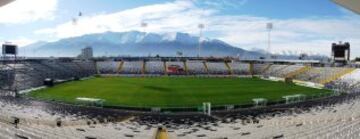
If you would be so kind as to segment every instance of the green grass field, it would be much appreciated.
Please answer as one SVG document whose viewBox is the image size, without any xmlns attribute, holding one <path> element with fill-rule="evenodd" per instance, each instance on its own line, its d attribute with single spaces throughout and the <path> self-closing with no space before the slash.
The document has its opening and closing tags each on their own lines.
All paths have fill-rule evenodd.
<svg viewBox="0 0 360 139">
<path fill-rule="evenodd" d="M 296 94 L 312 95 L 316 94 L 330 92 L 327 90 L 316 89 L 299 86 L 292 84 L 286 84 L 282 82 L 276 82 L 253 78 L 201 78 L 189 77 L 185 78 L 163 77 L 149 78 L 111 77 L 97 77 L 91 79 L 80 81 L 73 81 L 57 85 L 53 87 L 35 91 L 29 94 L 32 97 L 44 100 L 55 100 L 70 103 L 75 103 L 76 97 L 100 98 L 105 100 L 104 106 L 115 106 L 158 107 L 195 107 L 200 105 L 204 102 L 210 102 L 214 105 L 235 104 L 252 104 L 252 98 L 266 98 L 270 101 L 281 100 L 282 96 Z"/>
</svg>

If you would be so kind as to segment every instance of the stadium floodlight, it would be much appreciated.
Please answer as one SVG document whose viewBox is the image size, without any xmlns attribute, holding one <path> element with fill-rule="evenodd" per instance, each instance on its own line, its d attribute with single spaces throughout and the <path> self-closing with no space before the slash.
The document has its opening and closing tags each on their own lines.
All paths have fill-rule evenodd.
<svg viewBox="0 0 360 139">
<path fill-rule="evenodd" d="M 201 23 L 201 24 L 198 25 L 199 31 L 200 31 L 199 36 L 199 40 L 198 53 L 198 57 L 200 57 L 200 56 L 201 52 L 200 54 L 201 50 L 201 43 L 202 39 L 201 41 L 202 37 L 202 34 L 203 36 L 202 32 L 205 27 L 205 25 Z"/>
<path fill-rule="evenodd" d="M 267 58 L 270 59 L 271 59 L 271 32 L 273 28 L 273 23 L 270 23 L 270 22 L 266 24 L 266 28 L 268 32 L 268 43 L 267 54 Z"/>
</svg>

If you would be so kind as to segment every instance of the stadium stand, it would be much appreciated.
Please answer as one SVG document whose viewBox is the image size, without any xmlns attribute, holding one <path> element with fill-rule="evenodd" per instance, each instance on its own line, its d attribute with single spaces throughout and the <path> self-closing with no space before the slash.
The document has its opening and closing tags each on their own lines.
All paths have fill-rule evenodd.
<svg viewBox="0 0 360 139">
<path fill-rule="evenodd" d="M 284 69 L 280 72 L 278 73 L 278 77 L 280 77 L 285 78 L 289 76 L 290 73 L 291 75 L 291 73 L 299 70 L 303 68 L 305 66 L 301 65 L 289 65 L 288 67 Z"/>
<path fill-rule="evenodd" d="M 146 66 L 145 71 L 146 75 L 147 74 L 161 75 L 165 74 L 165 70 L 163 61 L 146 61 L 145 66 Z"/>
<path fill-rule="evenodd" d="M 340 81 L 343 81 L 347 83 L 352 85 L 358 83 L 356 82 L 360 82 L 360 69 L 357 69 L 351 72 L 352 73 L 347 74 L 342 77 L 341 77 Z"/>
<path fill-rule="evenodd" d="M 345 98 L 337 98 L 317 107 L 287 109 L 282 112 L 278 112 L 255 115 L 248 115 L 239 113 L 239 117 L 233 115 L 229 116 L 218 115 L 222 120 L 208 119 L 208 117 L 192 115 L 192 118 L 179 116 L 178 118 L 157 118 L 150 116 L 141 116 L 137 118 L 123 121 L 113 122 L 104 120 L 103 123 L 93 118 L 81 116 L 83 114 L 75 114 L 50 111 L 45 111 L 40 108 L 38 103 L 35 107 L 29 100 L 14 101 L 2 98 L 0 102 L 1 107 L 0 132 L 0 137 L 9 138 L 13 138 L 20 136 L 30 138 L 51 138 L 55 137 L 62 138 L 140 138 L 152 138 L 159 133 L 156 125 L 160 123 L 167 127 L 167 135 L 162 135 L 172 138 L 205 138 L 209 137 L 216 138 L 276 138 L 280 137 L 287 138 L 355 138 L 359 137 L 358 131 L 359 127 L 359 96 L 354 96 Z M 12 124 L 11 117 L 17 117 L 20 119 L 17 125 Z M 56 126 L 56 121 L 60 118 L 63 123 L 60 127 Z M 82 113 L 93 113 L 87 110 L 82 109 Z M 164 134 L 165 129 L 161 129 L 162 133 Z"/>
<path fill-rule="evenodd" d="M 187 61 L 188 70 L 189 74 L 193 75 L 202 74 L 208 74 L 206 67 L 204 65 L 203 61 Z"/>
<path fill-rule="evenodd" d="M 260 75 L 264 73 L 263 72 L 267 69 L 266 68 L 270 66 L 271 65 L 265 64 L 253 64 L 252 72 L 251 69 L 251 65 L 249 65 L 249 71 L 256 75 Z"/>
<path fill-rule="evenodd" d="M 4 92 L 4 90 L 13 90 L 15 87 L 19 91 L 41 86 L 43 85 L 43 81 L 48 78 L 56 80 L 69 80 L 75 78 L 80 78 L 90 76 L 96 74 L 95 66 L 93 61 L 75 61 L 53 60 L 27 60 L 23 61 L 20 61 L 16 64 L 3 64 L 1 67 L 1 78 L 3 79 L 1 85 L 1 92 Z"/>
<path fill-rule="evenodd" d="M 347 73 L 352 71 L 354 69 L 350 68 L 346 68 L 332 67 L 314 67 L 309 70 L 303 73 L 296 75 L 294 79 L 303 80 L 303 81 L 307 81 L 324 84 L 325 83 L 329 82 L 338 78 L 339 78 Z"/>
<path fill-rule="evenodd" d="M 124 62 L 124 63 L 120 73 L 125 74 L 141 74 L 142 72 L 142 61 L 128 61 Z"/>
<path fill-rule="evenodd" d="M 237 62 L 231 62 L 233 63 L 229 63 L 229 65 L 231 68 L 233 72 L 233 74 L 244 75 L 248 75 L 250 74 L 249 69 L 249 64 Z"/>
<path fill-rule="evenodd" d="M 118 63 L 115 61 L 101 61 L 96 63 L 97 65 L 97 67 L 100 73 L 103 74 L 113 74 L 117 73 Z"/>
<path fill-rule="evenodd" d="M 273 64 L 266 64 L 265 67 L 264 66 L 261 72 L 262 73 L 264 73 L 271 68 Z"/>
<path fill-rule="evenodd" d="M 287 73 L 285 77 L 288 78 L 295 78 L 293 77 L 299 74 L 303 73 L 311 69 L 311 67 L 309 66 L 302 66 L 297 69 L 288 73 Z"/>
<path fill-rule="evenodd" d="M 331 82 L 327 84 L 327 88 L 329 88 L 343 92 L 355 93 L 359 91 L 360 87 L 360 71 L 358 68 L 350 73 L 343 76 L 339 79 Z"/>
<path fill-rule="evenodd" d="M 168 68 L 172 66 L 181 69 L 186 69 L 190 75 L 227 75 L 230 68 L 235 75 L 248 75 L 253 73 L 257 76 L 292 77 L 297 80 L 325 84 L 325 87 L 347 93 L 338 96 L 334 96 L 322 99 L 285 105 L 276 105 L 267 107 L 239 109 L 234 109 L 222 111 L 214 110 L 212 116 L 192 112 L 187 114 L 179 115 L 166 115 L 153 113 L 147 114 L 139 111 L 106 109 L 93 107 L 86 107 L 40 101 L 24 98 L 17 98 L 6 96 L 0 96 L 0 138 L 77 138 L 110 138 L 156 138 L 160 136 L 164 138 L 176 138 L 180 139 L 195 138 L 304 138 L 360 138 L 360 114 L 359 96 L 360 88 L 360 70 L 346 67 L 312 67 L 304 65 L 283 65 L 254 63 L 252 69 L 249 63 L 234 62 L 228 63 L 229 69 L 224 62 L 207 62 L 205 67 L 204 61 L 190 60 L 183 62 L 166 61 L 166 68 L 164 68 L 164 61 L 146 61 L 144 65 L 142 60 L 130 61 L 94 61 L 51 59 L 44 59 L 40 60 L 28 60 L 20 61 L 16 65 L 12 64 L 0 65 L 0 78 L 1 94 L 5 93 L 16 85 L 19 90 L 24 90 L 43 86 L 43 79 L 50 78 L 57 80 L 70 80 L 77 76 L 81 78 L 97 74 L 97 69 L 103 74 L 142 74 L 144 68 L 146 74 L 163 75 Z"/>
<path fill-rule="evenodd" d="M 209 74 L 213 74 L 228 75 L 230 72 L 228 68 L 227 68 L 224 62 L 207 62 L 207 66 Z"/>
<path fill-rule="evenodd" d="M 4 92 L 3 90 L 10 90 L 12 85 L 14 82 L 15 75 L 14 77 L 15 72 L 8 67 L 1 67 L 0 76 L 0 82 L 1 90 L 2 90 L 1 94 L 5 93 Z"/>
<path fill-rule="evenodd" d="M 236 75 L 246 75 L 250 74 L 250 64 L 231 62 L 233 63 L 228 63 L 228 68 L 224 62 L 206 62 L 206 68 L 203 61 L 194 61 L 180 62 L 166 62 L 166 68 L 163 61 L 149 61 L 145 62 L 145 67 L 142 67 L 144 62 L 140 61 L 126 61 L 122 62 L 114 61 L 98 61 L 95 68 L 94 62 L 88 61 L 75 61 L 53 60 L 35 60 L 20 63 L 16 65 L 17 74 L 13 80 L 17 81 L 21 90 L 26 89 L 30 87 L 42 85 L 42 81 L 46 78 L 51 78 L 61 80 L 67 80 L 78 76 L 81 77 L 85 77 L 96 74 L 96 68 L 103 74 L 140 74 L 144 68 L 146 74 L 154 74 L 161 75 L 165 74 L 169 67 L 170 66 L 175 66 L 183 71 L 175 74 L 187 74 L 186 68 L 189 74 L 194 75 L 208 74 L 213 75 L 227 75 L 232 72 Z M 306 81 L 322 84 L 325 84 L 335 80 L 351 72 L 356 69 L 351 68 L 331 67 L 311 67 L 300 65 L 285 65 L 253 64 L 253 71 L 254 75 L 263 75 L 283 78 L 292 77 L 297 80 Z M 2 78 L 7 78 L 11 76 L 4 76 L 9 74 L 11 65 L 6 65 L 9 67 L 3 66 Z"/>
<path fill-rule="evenodd" d="M 280 77 L 280 75 L 284 69 L 285 69 L 291 65 L 271 65 L 267 67 L 263 72 L 263 74 L 269 76 Z"/>
</svg>

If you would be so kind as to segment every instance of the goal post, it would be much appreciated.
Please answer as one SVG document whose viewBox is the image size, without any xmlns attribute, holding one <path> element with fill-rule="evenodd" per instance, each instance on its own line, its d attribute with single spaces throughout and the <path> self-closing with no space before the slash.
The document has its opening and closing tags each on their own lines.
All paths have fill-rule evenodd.
<svg viewBox="0 0 360 139">
<path fill-rule="evenodd" d="M 268 101 L 267 99 L 263 98 L 255 98 L 253 99 L 252 99 L 254 103 L 254 105 L 255 107 L 266 106 Z"/>
<path fill-rule="evenodd" d="M 211 116 L 211 103 L 209 102 L 204 102 L 203 105 L 203 113 L 206 115 Z"/>
<path fill-rule="evenodd" d="M 300 102 L 305 101 L 306 97 L 306 95 L 302 94 L 297 94 L 293 95 L 289 95 L 281 97 L 284 99 L 285 99 L 285 103 L 288 104 Z"/>
<path fill-rule="evenodd" d="M 89 98 L 80 97 L 76 98 L 76 100 L 77 104 L 82 105 L 90 106 L 103 107 L 105 100 L 103 99 L 93 98 Z"/>
</svg>

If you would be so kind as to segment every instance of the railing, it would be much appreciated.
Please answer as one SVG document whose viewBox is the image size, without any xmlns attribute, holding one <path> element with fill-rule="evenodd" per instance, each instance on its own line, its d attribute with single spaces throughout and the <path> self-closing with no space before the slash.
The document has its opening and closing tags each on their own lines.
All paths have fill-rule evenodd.
<svg viewBox="0 0 360 139">
<path fill-rule="evenodd" d="M 296 76 L 297 75 L 302 74 L 300 73 L 305 73 L 305 72 L 310 70 L 312 68 L 308 66 L 304 66 L 304 67 L 295 71 L 291 72 L 284 77 L 288 78 L 292 78 Z"/>
<path fill-rule="evenodd" d="M 355 68 L 348 68 L 344 69 L 342 70 L 344 71 L 338 72 L 334 75 L 330 76 L 330 77 L 320 81 L 320 84 L 325 84 L 335 80 L 343 76 L 352 72 L 356 70 Z"/>
</svg>

